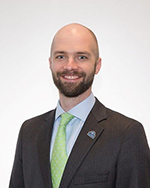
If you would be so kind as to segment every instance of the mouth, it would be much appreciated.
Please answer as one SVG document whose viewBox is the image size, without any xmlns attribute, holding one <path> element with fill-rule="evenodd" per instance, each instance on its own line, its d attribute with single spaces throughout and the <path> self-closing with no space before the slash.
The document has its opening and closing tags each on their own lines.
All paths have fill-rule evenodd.
<svg viewBox="0 0 150 188">
<path fill-rule="evenodd" d="M 83 78 L 84 80 L 85 74 L 84 72 L 72 71 L 65 71 L 63 72 L 59 72 L 57 75 L 57 77 L 61 79 L 62 81 L 67 82 L 74 83 L 80 81 L 82 81 Z"/>
<path fill-rule="evenodd" d="M 60 77 L 64 80 L 64 82 L 68 83 L 66 82 L 71 83 L 76 83 L 81 80 L 82 76 L 74 75 L 64 75 Z"/>
<path fill-rule="evenodd" d="M 80 78 L 81 78 L 81 76 L 73 75 L 65 75 L 61 77 L 65 78 L 63 79 L 70 80 L 76 80 Z"/>
</svg>

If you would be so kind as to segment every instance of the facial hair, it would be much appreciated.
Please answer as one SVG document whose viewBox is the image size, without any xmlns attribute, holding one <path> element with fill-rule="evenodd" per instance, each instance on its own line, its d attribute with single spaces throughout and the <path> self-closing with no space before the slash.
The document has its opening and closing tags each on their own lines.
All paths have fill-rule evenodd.
<svg viewBox="0 0 150 188">
<path fill-rule="evenodd" d="M 95 73 L 96 66 L 95 66 L 93 71 L 87 76 L 85 72 L 69 71 L 68 70 L 61 72 L 59 72 L 55 75 L 53 71 L 52 70 L 52 75 L 54 83 L 58 89 L 64 96 L 69 97 L 71 98 L 76 97 L 82 94 L 90 88 L 93 82 Z M 83 80 L 79 83 L 65 82 L 63 83 L 60 78 L 61 77 L 65 75 L 71 75 L 71 76 L 75 75 L 83 78 Z"/>
</svg>

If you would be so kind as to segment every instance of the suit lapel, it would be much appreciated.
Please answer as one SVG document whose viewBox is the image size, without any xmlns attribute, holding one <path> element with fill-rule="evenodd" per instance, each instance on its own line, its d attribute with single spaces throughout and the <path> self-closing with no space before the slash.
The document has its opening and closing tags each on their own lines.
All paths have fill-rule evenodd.
<svg viewBox="0 0 150 188">
<path fill-rule="evenodd" d="M 51 111 L 49 115 L 45 120 L 44 124 L 41 127 L 41 131 L 38 140 L 38 148 L 39 162 L 43 179 L 43 183 L 44 181 L 45 188 L 50 187 L 48 188 L 52 188 L 51 180 L 50 167 L 50 140 L 51 138 L 53 125 L 54 121 L 55 111 Z"/>
<path fill-rule="evenodd" d="M 102 133 L 104 129 L 104 128 L 102 120 L 106 119 L 106 110 L 104 106 L 97 100 L 96 101 L 96 102 L 84 125 L 81 131 L 73 148 L 67 163 L 66 166 L 62 179 L 60 186 L 60 188 L 67 188 L 74 175 L 78 169 L 84 159 L 96 141 Z M 97 136 L 93 139 L 91 138 L 86 134 L 90 131 L 95 131 L 96 135 Z"/>
</svg>

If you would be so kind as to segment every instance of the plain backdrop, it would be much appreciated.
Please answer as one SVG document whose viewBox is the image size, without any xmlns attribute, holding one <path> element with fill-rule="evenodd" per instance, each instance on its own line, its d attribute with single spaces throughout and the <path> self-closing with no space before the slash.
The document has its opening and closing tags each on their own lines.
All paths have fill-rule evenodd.
<svg viewBox="0 0 150 188">
<path fill-rule="evenodd" d="M 0 3 L 0 178 L 0 187 L 4 188 L 8 187 L 15 151 L 17 139 L 20 127 L 25 120 L 48 111 L 56 107 L 58 97 L 58 93 L 53 83 L 48 64 L 49 53 L 51 40 L 58 29 L 69 23 L 80 23 L 92 29 L 96 35 L 98 39 L 100 47 L 100 55 L 102 59 L 102 67 L 100 72 L 95 78 L 93 89 L 94 95 L 106 106 L 114 110 L 122 113 L 139 121 L 143 124 L 149 144 L 150 142 L 150 131 L 149 127 L 150 123 L 150 37 L 150 0 L 126 0 L 122 1 L 118 0 L 48 0 L 2 0 Z"/>
</svg>

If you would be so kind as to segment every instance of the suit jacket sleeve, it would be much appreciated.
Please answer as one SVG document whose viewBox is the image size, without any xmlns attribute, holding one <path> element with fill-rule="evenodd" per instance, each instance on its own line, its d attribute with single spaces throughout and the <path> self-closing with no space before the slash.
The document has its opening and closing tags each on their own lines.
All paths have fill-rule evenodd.
<svg viewBox="0 0 150 188">
<path fill-rule="evenodd" d="M 22 157 L 22 127 L 19 134 L 16 150 L 15 157 L 15 158 L 12 171 L 10 182 L 9 188 L 25 188 L 24 184 L 23 173 Z"/>
<path fill-rule="evenodd" d="M 147 142 L 146 138 L 145 133 L 141 124 L 136 122 L 133 122 L 128 128 L 125 133 L 120 150 L 120 153 L 118 158 L 117 169 L 117 173 L 116 188 L 150 188 L 150 151 Z"/>
</svg>

